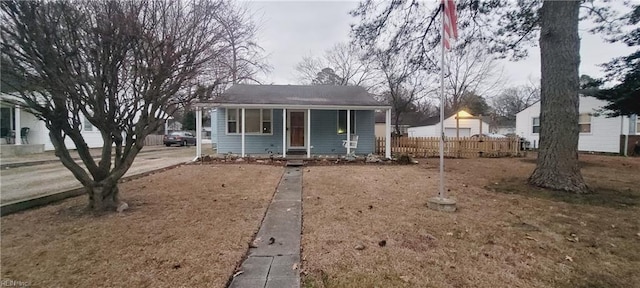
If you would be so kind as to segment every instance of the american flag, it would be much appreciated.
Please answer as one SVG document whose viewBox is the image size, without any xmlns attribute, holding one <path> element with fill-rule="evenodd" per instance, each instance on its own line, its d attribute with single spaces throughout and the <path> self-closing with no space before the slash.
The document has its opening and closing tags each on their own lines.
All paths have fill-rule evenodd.
<svg viewBox="0 0 640 288">
<path fill-rule="evenodd" d="M 446 49 L 450 49 L 455 39 L 457 39 L 458 34 L 457 31 L 457 23 L 456 8 L 454 0 L 442 0 L 443 8 L 444 6 L 443 13 L 443 27 L 444 33 L 443 38 L 443 42 Z"/>
</svg>

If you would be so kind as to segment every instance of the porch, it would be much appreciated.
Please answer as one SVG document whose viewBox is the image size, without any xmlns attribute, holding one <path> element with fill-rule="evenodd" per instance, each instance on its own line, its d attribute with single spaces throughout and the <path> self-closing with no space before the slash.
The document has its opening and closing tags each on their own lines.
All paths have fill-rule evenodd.
<svg viewBox="0 0 640 288">
<path fill-rule="evenodd" d="M 31 114 L 24 111 L 18 107 L 4 103 L 0 105 L 0 153 L 4 156 L 16 156 L 40 153 L 44 152 L 44 145 L 40 140 L 38 136 L 33 134 L 41 130 L 40 121 Z"/>
<path fill-rule="evenodd" d="M 366 155 L 375 152 L 375 127 L 374 118 L 375 110 L 362 107 L 348 107 L 344 109 L 328 108 L 292 107 L 242 108 L 234 107 L 217 107 L 213 115 L 212 137 L 217 146 L 217 152 L 222 155 L 232 153 L 242 157 L 258 155 L 272 155 L 279 158 L 323 156 L 360 155 Z M 344 141 L 353 140 L 357 136 L 357 145 L 352 146 L 344 145 Z"/>
<path fill-rule="evenodd" d="M 0 154 L 2 157 L 23 156 L 21 155 L 38 154 L 44 152 L 44 144 L 23 144 L 19 145 L 13 144 L 0 144 Z"/>
</svg>

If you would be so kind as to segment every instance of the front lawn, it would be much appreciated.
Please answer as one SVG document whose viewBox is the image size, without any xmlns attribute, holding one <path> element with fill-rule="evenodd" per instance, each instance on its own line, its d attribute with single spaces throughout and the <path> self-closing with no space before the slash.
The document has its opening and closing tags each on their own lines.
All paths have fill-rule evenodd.
<svg viewBox="0 0 640 288">
<path fill-rule="evenodd" d="M 251 165 L 201 165 L 184 166 L 121 184 L 120 189 L 122 197 L 131 207 L 123 213 L 98 216 L 85 212 L 86 197 L 78 197 L 38 209 L 1 217 L 1 281 L 20 281 L 15 283 L 27 283 L 34 287 L 223 287 L 246 252 L 248 244 L 259 226 L 282 173 L 282 167 Z"/>
<path fill-rule="evenodd" d="M 438 159 L 421 159 L 417 166 L 342 166 L 312 167 L 305 169 L 303 195 L 304 225 L 303 232 L 303 287 L 640 287 L 640 186 L 638 182 L 640 171 L 640 158 L 582 155 L 584 177 L 595 193 L 581 197 L 531 188 L 523 183 L 536 165 L 534 158 L 470 159 L 447 159 L 447 187 L 457 200 L 459 211 L 451 214 L 429 210 L 424 205 L 428 198 L 438 194 Z"/>
</svg>

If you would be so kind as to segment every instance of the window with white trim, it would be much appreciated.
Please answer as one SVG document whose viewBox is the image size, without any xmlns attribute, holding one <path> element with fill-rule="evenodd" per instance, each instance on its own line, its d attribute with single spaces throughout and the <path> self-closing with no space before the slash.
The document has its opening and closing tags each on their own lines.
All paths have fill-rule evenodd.
<svg viewBox="0 0 640 288">
<path fill-rule="evenodd" d="M 636 130 L 636 134 L 640 134 L 640 116 L 636 116 L 638 117 L 637 120 Z"/>
<path fill-rule="evenodd" d="M 94 131 L 94 127 L 90 121 L 85 117 L 84 116 L 83 123 L 83 130 L 86 131 Z"/>
<path fill-rule="evenodd" d="M 265 134 L 272 135 L 272 109 L 245 109 L 245 134 Z M 242 131 L 242 109 L 234 108 L 227 108 L 227 134 L 240 134 Z"/>
<path fill-rule="evenodd" d="M 540 118 L 538 117 L 533 117 L 532 122 L 532 133 L 536 134 L 540 133 Z"/>
<path fill-rule="evenodd" d="M 346 116 L 347 110 L 338 110 L 337 113 L 338 122 L 337 133 L 340 134 L 346 134 L 347 130 L 347 125 Z M 350 133 L 352 134 L 356 134 L 356 111 L 352 110 L 350 112 Z"/>
<path fill-rule="evenodd" d="M 591 114 L 587 113 L 582 113 L 584 114 L 579 114 L 579 129 L 580 133 L 591 133 Z"/>
</svg>

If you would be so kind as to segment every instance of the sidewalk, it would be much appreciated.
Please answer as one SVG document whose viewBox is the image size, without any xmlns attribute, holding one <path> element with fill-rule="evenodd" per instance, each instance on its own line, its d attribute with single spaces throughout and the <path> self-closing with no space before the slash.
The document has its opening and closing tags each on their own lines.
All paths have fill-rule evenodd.
<svg viewBox="0 0 640 288">
<path fill-rule="evenodd" d="M 4 157 L 0 153 L 0 169 L 11 168 L 25 166 L 37 165 L 51 163 L 60 161 L 58 157 L 55 155 L 55 151 L 45 151 L 44 153 L 16 156 Z M 167 149 L 165 146 L 146 146 L 138 153 L 141 154 L 155 151 L 159 151 Z M 101 152 L 101 148 L 91 148 L 90 152 L 93 157 L 100 157 Z M 76 150 L 71 150 L 70 153 L 75 160 L 79 160 L 80 159 Z"/>
<path fill-rule="evenodd" d="M 0 214 L 4 215 L 37 206 L 43 205 L 66 198 L 83 194 L 84 190 L 78 181 L 68 169 L 63 166 L 53 153 L 45 153 L 35 157 L 19 160 L 9 158 L 10 164 L 3 164 L 0 174 L 1 180 L 1 187 L 0 201 L 1 205 Z M 195 147 L 172 147 L 168 148 L 162 147 L 148 147 L 139 153 L 131 167 L 124 176 L 124 178 L 139 177 L 153 172 L 178 166 L 191 161 L 195 155 Z"/>
<path fill-rule="evenodd" d="M 302 193 L 302 167 L 287 167 L 279 184 L 276 192 L 254 241 L 249 251 L 248 256 L 241 266 L 241 273 L 234 277 L 229 288 L 261 288 L 268 287 L 279 288 L 300 287 L 300 277 L 299 273 L 302 220 L 302 207 L 301 203 Z"/>
</svg>

